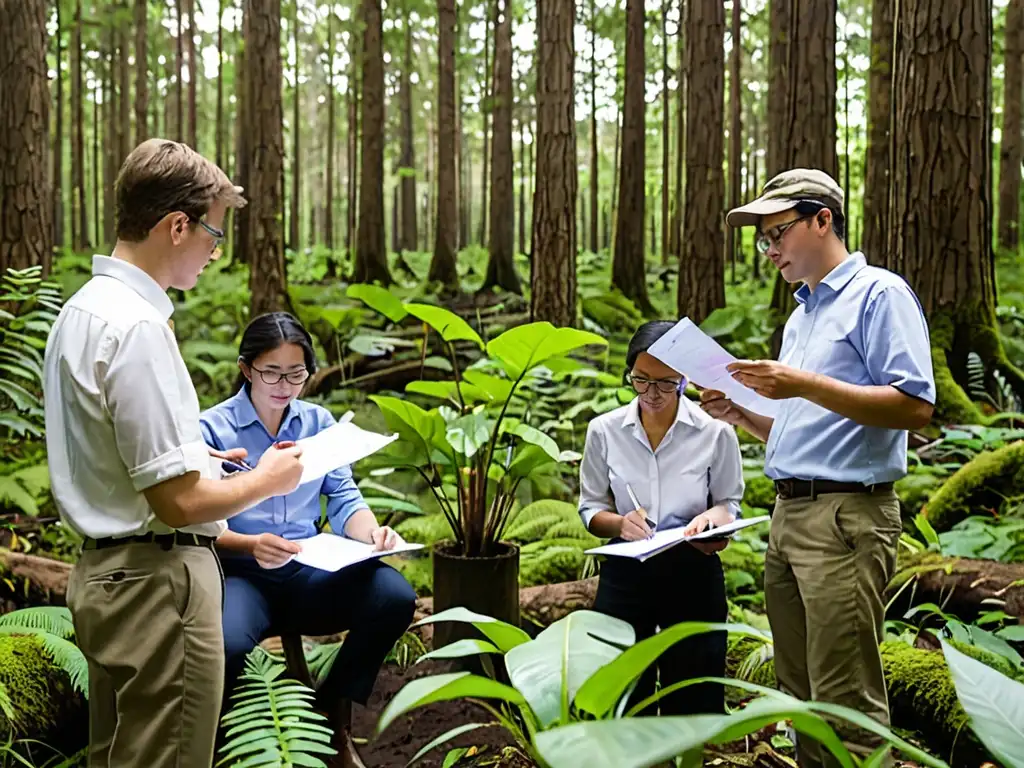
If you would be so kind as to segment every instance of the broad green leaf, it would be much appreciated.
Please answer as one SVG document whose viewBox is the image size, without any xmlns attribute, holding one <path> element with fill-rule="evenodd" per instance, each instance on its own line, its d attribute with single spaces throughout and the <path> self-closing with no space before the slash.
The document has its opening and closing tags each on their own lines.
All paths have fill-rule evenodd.
<svg viewBox="0 0 1024 768">
<path fill-rule="evenodd" d="M 1024 684 L 1010 678 L 959 651 L 946 641 L 942 640 L 942 647 L 960 701 L 970 720 L 971 727 L 988 750 L 1008 768 L 1021 768 L 1024 764 Z"/>
<path fill-rule="evenodd" d="M 483 410 L 477 410 L 473 412 L 460 417 L 447 425 L 446 434 L 446 439 L 449 445 L 458 453 L 470 459 L 480 450 L 486 446 L 491 436 L 491 423 Z"/>
<path fill-rule="evenodd" d="M 1017 624 L 1004 627 L 995 633 L 997 637 L 1009 642 L 1024 642 L 1024 624 Z"/>
<path fill-rule="evenodd" d="M 568 722 L 570 706 L 581 686 L 597 671 L 620 655 L 622 647 L 634 643 L 635 633 L 631 625 L 621 620 L 594 611 L 578 610 L 549 626 L 532 641 L 520 645 L 506 653 L 505 662 L 511 683 L 524 695 L 537 717 L 541 727 L 545 728 L 560 720 L 564 723 Z"/>
<path fill-rule="evenodd" d="M 467 638 L 456 641 L 437 649 L 421 655 L 415 662 L 418 663 L 433 659 L 443 659 L 462 658 L 475 655 L 493 653 L 498 655 L 502 652 L 491 643 L 477 638 Z"/>
<path fill-rule="evenodd" d="M 744 307 L 734 306 L 716 309 L 710 313 L 706 319 L 699 326 L 702 331 L 713 338 L 718 338 L 732 334 L 742 325 L 747 316 L 747 311 Z"/>
<path fill-rule="evenodd" d="M 384 315 L 393 323 L 399 323 L 408 314 L 401 301 L 389 291 L 376 285 L 362 284 L 353 284 L 347 288 L 346 295 L 351 298 L 363 301 L 370 308 Z"/>
<path fill-rule="evenodd" d="M 459 386 L 453 381 L 413 381 L 406 385 L 405 390 L 407 392 L 448 400 L 454 404 L 459 406 L 459 390 L 464 401 L 468 405 L 483 402 L 490 402 L 492 398 L 486 391 L 474 385 L 463 382 Z"/>
<path fill-rule="evenodd" d="M 580 689 L 575 700 L 577 707 L 598 717 L 607 715 L 634 681 L 670 647 L 688 637 L 712 631 L 726 631 L 768 641 L 771 637 L 753 627 L 744 624 L 724 623 L 684 622 L 667 628 L 627 649 L 617 658 L 594 674 Z"/>
<path fill-rule="evenodd" d="M 582 347 L 590 345 L 600 345 L 607 346 L 607 340 L 596 334 L 571 328 L 558 328 L 547 322 L 537 322 L 511 328 L 489 342 L 487 346 L 488 354 L 502 363 L 511 378 L 517 379 L 525 372 L 553 358 L 560 357 Z"/>
<path fill-rule="evenodd" d="M 362 333 L 357 335 L 350 339 L 347 345 L 349 350 L 370 357 L 378 357 L 394 352 L 396 347 L 404 347 L 408 348 L 417 347 L 418 343 L 413 340 L 400 338 L 377 334 Z"/>
<path fill-rule="evenodd" d="M 546 451 L 535 445 L 526 445 L 518 449 L 507 473 L 514 478 L 525 478 L 537 469 L 552 463 L 556 461 Z"/>
<path fill-rule="evenodd" d="M 924 514 L 918 513 L 914 518 L 913 522 L 927 544 L 932 545 L 939 546 L 940 542 L 939 537 L 934 528 Z"/>
<path fill-rule="evenodd" d="M 413 403 L 394 397 L 373 394 L 369 399 L 376 403 L 384 415 L 388 428 L 399 434 L 403 442 L 413 445 L 416 449 L 416 458 L 424 464 L 430 463 L 430 458 L 435 449 L 447 451 L 447 445 L 444 438 L 445 424 L 439 413 L 435 411 L 425 411 Z"/>
<path fill-rule="evenodd" d="M 488 727 L 490 723 L 469 723 L 454 728 L 441 735 L 434 739 L 418 751 L 410 760 L 406 766 L 411 766 L 425 756 L 434 749 L 463 734 L 484 727 Z"/>
<path fill-rule="evenodd" d="M 458 761 L 469 752 L 469 747 L 462 747 L 450 750 L 446 755 L 441 768 L 454 768 Z"/>
<path fill-rule="evenodd" d="M 483 349 L 483 343 L 478 334 L 468 324 L 463 318 L 444 308 L 425 304 L 408 303 L 403 305 L 408 313 L 421 320 L 439 333 L 444 340 L 450 342 L 461 340 L 471 341 Z"/>
<path fill-rule="evenodd" d="M 499 620 L 474 612 L 462 607 L 456 607 L 448 609 L 417 622 L 413 627 L 421 626 L 442 621 L 452 621 L 471 624 L 488 638 L 502 653 L 506 653 L 521 644 L 530 641 L 529 635 L 520 628 Z"/>
<path fill-rule="evenodd" d="M 560 453 L 557 443 L 550 437 L 534 427 L 514 419 L 504 420 L 499 431 L 503 433 L 510 432 L 528 443 L 539 447 L 555 461 L 559 461 Z"/>
<path fill-rule="evenodd" d="M 485 392 L 496 402 L 503 403 L 512 395 L 514 383 L 506 379 L 484 373 L 478 370 L 470 369 L 464 372 L 463 378 L 473 386 Z"/>
<path fill-rule="evenodd" d="M 520 693 L 513 688 L 493 680 L 465 672 L 456 672 L 422 678 L 409 682 L 394 696 L 382 713 L 376 729 L 377 734 L 381 733 L 397 718 L 414 709 L 436 702 L 467 698 L 498 699 L 521 707 L 527 703 Z"/>
</svg>

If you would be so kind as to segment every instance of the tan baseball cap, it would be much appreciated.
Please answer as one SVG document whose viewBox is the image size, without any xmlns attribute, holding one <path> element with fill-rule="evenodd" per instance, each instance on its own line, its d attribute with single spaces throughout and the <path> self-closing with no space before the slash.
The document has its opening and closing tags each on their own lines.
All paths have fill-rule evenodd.
<svg viewBox="0 0 1024 768">
<path fill-rule="evenodd" d="M 734 227 L 740 227 L 757 225 L 761 217 L 791 209 L 801 202 L 814 202 L 841 212 L 844 207 L 844 193 L 835 180 L 823 171 L 815 169 L 796 168 L 782 172 L 770 180 L 764 187 L 760 197 L 745 205 L 732 210 L 727 215 L 727 223 Z"/>
</svg>

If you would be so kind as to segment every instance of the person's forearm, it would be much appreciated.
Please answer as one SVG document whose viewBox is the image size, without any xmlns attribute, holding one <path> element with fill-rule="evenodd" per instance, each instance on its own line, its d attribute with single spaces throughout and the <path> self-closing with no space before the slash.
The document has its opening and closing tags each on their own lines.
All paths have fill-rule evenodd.
<svg viewBox="0 0 1024 768">
<path fill-rule="evenodd" d="M 252 555 L 257 537 L 238 533 L 228 529 L 216 541 L 217 548 L 222 550 Z"/>
<path fill-rule="evenodd" d="M 592 534 L 600 538 L 613 538 L 617 537 L 621 534 L 623 519 L 619 514 L 607 511 L 600 511 L 591 519 L 588 529 Z"/>
<path fill-rule="evenodd" d="M 203 478 L 196 472 L 189 473 L 165 482 L 146 490 L 145 494 L 150 505 L 157 517 L 168 526 L 175 528 L 229 519 L 272 495 L 266 489 L 266 480 L 262 474 L 254 471 L 239 474 L 228 479 L 218 480 Z"/>
<path fill-rule="evenodd" d="M 740 406 L 732 405 L 743 413 L 744 418 L 742 422 L 736 425 L 763 442 L 767 442 L 774 422 L 773 418 L 760 415 Z"/>
<path fill-rule="evenodd" d="M 731 523 L 735 519 L 728 504 L 719 504 L 708 509 L 706 513 L 716 527 Z"/>
<path fill-rule="evenodd" d="M 372 536 L 372 532 L 380 526 L 375 516 L 371 510 L 367 508 L 362 508 L 353 513 L 344 526 L 343 536 L 366 543 L 373 543 Z"/>
<path fill-rule="evenodd" d="M 934 408 L 929 403 L 905 394 L 892 386 L 865 386 L 849 384 L 821 374 L 809 373 L 806 378 L 804 398 L 824 408 L 865 426 L 892 429 L 918 429 L 928 425 Z"/>
</svg>

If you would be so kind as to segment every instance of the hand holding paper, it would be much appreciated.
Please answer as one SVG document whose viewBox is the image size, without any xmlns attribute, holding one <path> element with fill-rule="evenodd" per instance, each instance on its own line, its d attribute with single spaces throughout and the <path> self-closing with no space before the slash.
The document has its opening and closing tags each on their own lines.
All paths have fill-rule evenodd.
<svg viewBox="0 0 1024 768">
<path fill-rule="evenodd" d="M 297 444 L 302 450 L 301 462 L 304 467 L 300 484 L 317 480 L 340 467 L 352 464 L 378 451 L 398 438 L 398 434 L 384 435 L 364 430 L 351 422 L 351 413 L 347 413 L 338 423 L 311 437 L 299 440 Z"/>
<path fill-rule="evenodd" d="M 586 550 L 586 554 L 598 554 L 619 556 L 644 561 L 680 543 L 713 540 L 719 537 L 728 536 L 737 531 L 749 526 L 769 521 L 770 517 L 766 515 L 752 518 L 741 518 L 730 523 L 692 535 L 687 535 L 687 528 L 676 528 L 656 532 L 653 537 L 640 540 L 609 544 Z"/>
</svg>

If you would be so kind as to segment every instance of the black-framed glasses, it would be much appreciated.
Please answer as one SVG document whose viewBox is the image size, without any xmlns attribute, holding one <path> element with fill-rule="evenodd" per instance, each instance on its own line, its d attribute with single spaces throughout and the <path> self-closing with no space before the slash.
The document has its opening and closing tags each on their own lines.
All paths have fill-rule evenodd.
<svg viewBox="0 0 1024 768">
<path fill-rule="evenodd" d="M 755 242 L 758 252 L 763 255 L 767 254 L 773 244 L 778 247 L 787 231 L 796 224 L 814 217 L 818 213 L 811 213 L 799 217 L 791 221 L 778 225 L 767 232 L 759 233 L 756 238 Z"/>
<path fill-rule="evenodd" d="M 210 252 L 216 251 L 222 244 L 225 238 L 225 232 L 219 229 L 213 227 L 201 219 L 196 219 L 199 225 L 203 227 L 214 239 L 214 244 Z"/>
<path fill-rule="evenodd" d="M 284 373 L 276 371 L 260 369 L 250 365 L 250 369 L 258 373 L 265 384 L 274 385 L 285 379 L 291 385 L 299 385 L 304 383 L 309 378 L 309 374 L 308 370 L 304 368 L 299 370 Z"/>
<path fill-rule="evenodd" d="M 644 377 L 631 374 L 626 374 L 626 382 L 631 385 L 638 394 L 645 394 L 653 383 L 661 393 L 668 394 L 678 391 L 681 381 L 677 379 L 662 379 L 654 380 Z"/>
</svg>

